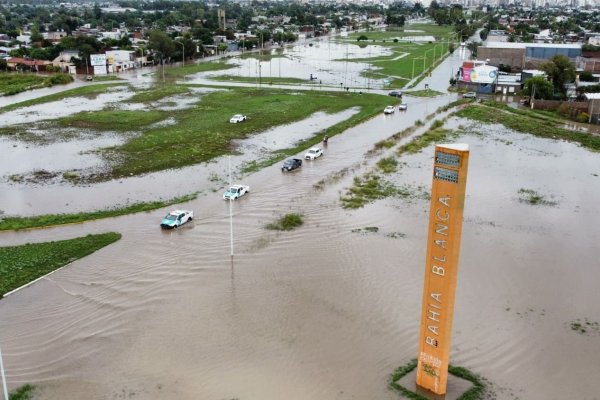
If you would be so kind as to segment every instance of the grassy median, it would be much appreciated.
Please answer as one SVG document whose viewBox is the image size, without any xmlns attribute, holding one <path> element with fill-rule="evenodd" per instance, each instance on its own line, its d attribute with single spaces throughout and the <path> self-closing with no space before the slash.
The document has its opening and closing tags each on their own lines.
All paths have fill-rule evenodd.
<svg viewBox="0 0 600 400">
<path fill-rule="evenodd" d="M 121 235 L 117 233 L 112 232 L 103 234 L 91 235 L 74 239 L 50 242 L 20 245 L 20 246 L 0 247 L 0 297 L 7 293 L 44 275 L 92 253 L 120 239 Z"/>
<path fill-rule="evenodd" d="M 51 214 L 27 217 L 5 217 L 0 219 L 0 231 L 9 230 L 21 230 L 76 223 L 92 220 L 100 219 L 153 210 L 174 204 L 186 202 L 197 198 L 197 193 L 191 194 L 166 200 L 159 200 L 151 202 L 142 202 L 123 207 L 117 207 L 109 209 L 96 211 L 71 214 Z"/>
</svg>

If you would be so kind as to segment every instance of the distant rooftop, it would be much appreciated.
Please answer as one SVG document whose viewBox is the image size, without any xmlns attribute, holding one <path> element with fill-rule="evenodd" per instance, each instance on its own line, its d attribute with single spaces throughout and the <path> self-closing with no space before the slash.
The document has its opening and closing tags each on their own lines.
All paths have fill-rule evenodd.
<svg viewBox="0 0 600 400">
<path fill-rule="evenodd" d="M 581 44 L 564 44 L 542 43 L 525 43 L 503 42 L 489 42 L 483 45 L 487 48 L 503 48 L 522 49 L 530 47 L 545 48 L 556 48 L 577 49 L 581 49 Z"/>
</svg>

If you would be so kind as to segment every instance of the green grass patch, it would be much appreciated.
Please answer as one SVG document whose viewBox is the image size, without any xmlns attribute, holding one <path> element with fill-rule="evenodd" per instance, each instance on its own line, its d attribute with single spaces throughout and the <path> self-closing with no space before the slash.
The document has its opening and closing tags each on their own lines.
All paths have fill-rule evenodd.
<svg viewBox="0 0 600 400">
<path fill-rule="evenodd" d="M 275 84 L 310 84 L 315 85 L 315 83 L 312 83 L 307 79 L 279 77 L 263 77 L 260 81 L 260 84 L 264 85 Z M 231 82 L 254 83 L 259 84 L 259 79 L 256 77 L 251 77 L 228 75 L 210 77 L 211 80 L 220 81 Z"/>
<path fill-rule="evenodd" d="M 93 80 L 98 82 L 113 81 L 119 81 L 124 80 L 119 77 L 120 76 L 114 75 L 95 75 L 94 77 L 93 75 Z"/>
<path fill-rule="evenodd" d="M 190 93 L 189 87 L 181 85 L 177 85 L 169 84 L 163 85 L 159 83 L 155 87 L 137 92 L 134 96 L 127 100 L 128 103 L 146 103 L 155 101 L 160 100 L 166 97 L 185 94 Z"/>
<path fill-rule="evenodd" d="M 27 384 L 26 384 L 14 390 L 9 393 L 9 400 L 31 400 L 32 398 L 35 387 L 33 385 Z"/>
<path fill-rule="evenodd" d="M 79 96 L 90 97 L 105 93 L 111 88 L 117 86 L 125 84 L 126 83 L 115 83 L 113 84 L 108 84 L 88 85 L 45 96 L 5 106 L 0 109 L 0 113 L 13 110 L 19 108 L 56 101 L 71 97 L 75 97 Z"/>
<path fill-rule="evenodd" d="M 384 158 L 380 159 L 377 163 L 377 166 L 382 172 L 387 174 L 395 172 L 397 169 L 398 164 L 397 160 L 393 157 L 386 157 L 388 158 Z"/>
<path fill-rule="evenodd" d="M 400 194 L 399 190 L 391 183 L 383 179 L 379 176 L 373 173 L 369 173 L 362 177 L 354 177 L 353 186 L 347 191 L 346 195 L 341 197 L 341 204 L 344 209 L 357 209 L 362 207 L 367 204 L 376 200 Z"/>
<path fill-rule="evenodd" d="M 186 64 L 185 66 L 169 67 L 165 67 L 164 72 L 165 77 L 174 78 L 181 78 L 185 76 L 202 72 L 231 69 L 237 66 L 234 64 L 228 64 L 223 61 L 216 61 L 212 62 L 203 62 L 195 64 Z M 158 66 L 156 70 L 156 76 L 157 78 L 162 76 L 162 67 Z"/>
<path fill-rule="evenodd" d="M 272 223 L 267 224 L 264 228 L 271 230 L 290 231 L 300 226 L 304 223 L 303 216 L 295 213 L 290 213 L 292 214 L 287 214 L 283 216 L 276 221 Z"/>
<path fill-rule="evenodd" d="M 451 36 L 453 32 L 452 26 L 441 26 L 426 24 L 411 25 L 409 30 L 419 30 L 423 32 L 404 32 L 404 30 L 383 32 L 362 32 L 352 34 L 341 42 L 357 44 L 356 38 L 361 35 L 366 35 L 369 40 L 361 44 L 366 46 L 370 44 L 388 47 L 393 53 L 389 56 L 382 56 L 347 60 L 353 62 L 367 62 L 372 64 L 374 68 L 362 73 L 363 76 L 376 79 L 386 78 L 390 80 L 389 88 L 402 88 L 412 79 L 423 74 L 439 63 L 448 52 L 448 43 L 445 39 Z M 394 42 L 394 38 L 410 36 L 429 36 L 433 35 L 437 40 L 433 42 Z"/>
<path fill-rule="evenodd" d="M 0 231 L 9 230 L 17 230 L 37 228 L 75 223 L 118 216 L 140 212 L 153 210 L 171 205 L 185 202 L 193 200 L 197 198 L 197 193 L 193 193 L 188 195 L 177 197 L 171 199 L 137 203 L 124 207 L 118 207 L 110 209 L 97 211 L 72 214 L 52 214 L 28 217 L 4 217 L 0 219 Z"/>
<path fill-rule="evenodd" d="M 277 49 L 275 53 L 270 52 L 272 51 L 258 52 L 246 52 L 240 56 L 241 59 L 245 59 L 249 58 L 256 59 L 260 61 L 266 62 L 270 61 L 275 58 L 287 58 L 287 56 L 283 53 L 283 49 Z"/>
<path fill-rule="evenodd" d="M 113 171 L 100 178 L 105 179 L 142 174 L 172 168 L 178 168 L 207 161 L 230 152 L 230 142 L 235 139 L 243 139 L 273 127 L 301 120 L 318 111 L 334 113 L 358 106 L 360 111 L 348 119 L 318 133 L 312 138 L 302 141 L 293 148 L 282 150 L 276 154 L 294 154 L 320 141 L 324 133 L 331 137 L 379 113 L 389 100 L 384 96 L 336 92 L 307 91 L 295 92 L 273 89 L 244 89 L 213 92 L 203 96 L 202 101 L 188 109 L 171 112 L 170 115 L 177 119 L 178 124 L 145 130 L 141 136 L 133 138 L 123 145 L 104 150 L 104 155 L 114 163 Z M 229 118 L 235 113 L 245 113 L 249 119 L 243 123 L 229 124 Z M 131 117 L 122 116 L 136 122 L 136 116 Z M 276 157 L 271 162 L 281 159 Z"/>
<path fill-rule="evenodd" d="M 28 90 L 43 87 L 44 83 L 45 77 L 32 73 L 16 73 L 4 72 L 0 74 L 0 95 L 10 95 L 22 92 Z"/>
<path fill-rule="evenodd" d="M 488 390 L 484 380 L 478 375 L 473 373 L 464 367 L 449 365 L 448 370 L 449 374 L 470 381 L 473 385 L 470 389 L 457 398 L 457 400 L 478 400 L 484 398 Z M 414 392 L 399 384 L 398 381 L 403 377 L 414 370 L 418 364 L 415 358 L 405 365 L 398 368 L 391 374 L 388 385 L 391 389 L 398 392 L 407 398 L 414 400 L 429 400 L 429 398 Z"/>
<path fill-rule="evenodd" d="M 50 242 L 20 245 L 20 246 L 0 247 L 0 298 L 6 293 L 30 282 L 48 273 L 64 266 L 76 260 L 86 256 L 120 239 L 121 235 L 117 233 L 111 232 L 102 234 L 90 235 L 74 239 Z"/>
<path fill-rule="evenodd" d="M 554 139 L 560 139 L 578 143 L 585 147 L 594 151 L 600 151 L 600 137 L 587 133 L 564 129 L 560 125 L 564 124 L 567 120 L 554 120 L 553 118 L 533 112 L 521 109 L 515 109 L 492 103 L 484 104 L 472 104 L 455 113 L 457 116 L 487 123 L 501 124 L 510 129 L 523 133 L 528 133 L 540 137 Z"/>
<path fill-rule="evenodd" d="M 400 147 L 397 152 L 397 155 L 401 155 L 405 153 L 414 154 L 420 151 L 424 148 L 433 143 L 438 143 L 448 138 L 452 131 L 445 129 L 441 127 L 432 127 L 432 128 L 422 135 L 417 137 L 410 142 Z M 436 123 L 432 124 L 436 126 Z"/>
<path fill-rule="evenodd" d="M 56 124 L 61 126 L 90 129 L 105 131 L 127 131 L 136 130 L 168 118 L 170 114 L 166 111 L 152 110 L 145 111 L 141 110 L 120 110 L 108 109 L 99 111 L 85 112 L 78 113 L 74 115 L 61 118 L 56 120 Z"/>
<path fill-rule="evenodd" d="M 405 91 L 404 93 L 412 96 L 421 97 L 435 97 L 444 93 L 430 89 L 424 89 L 426 90 L 410 91 Z"/>
<path fill-rule="evenodd" d="M 60 84 L 66 84 L 73 81 L 73 76 L 66 74 L 53 74 L 45 76 L 32 73 L 20 73 L 4 72 L 0 74 L 0 95 L 11 95 L 30 90 L 44 87 L 48 87 Z"/>
</svg>

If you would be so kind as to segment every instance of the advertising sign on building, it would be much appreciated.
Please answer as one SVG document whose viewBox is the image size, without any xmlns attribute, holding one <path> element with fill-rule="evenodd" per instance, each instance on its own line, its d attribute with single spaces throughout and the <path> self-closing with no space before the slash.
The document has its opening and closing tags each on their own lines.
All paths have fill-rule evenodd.
<svg viewBox="0 0 600 400">
<path fill-rule="evenodd" d="M 90 54 L 90 62 L 91 66 L 105 66 L 106 64 L 106 55 L 104 54 Z"/>
<path fill-rule="evenodd" d="M 495 82 L 498 74 L 498 69 L 495 67 L 487 65 L 477 66 L 470 70 L 470 82 L 477 83 L 491 84 Z"/>
<path fill-rule="evenodd" d="M 94 66 L 94 75 L 107 75 L 107 69 L 105 65 L 101 65 L 103 66 Z"/>
</svg>

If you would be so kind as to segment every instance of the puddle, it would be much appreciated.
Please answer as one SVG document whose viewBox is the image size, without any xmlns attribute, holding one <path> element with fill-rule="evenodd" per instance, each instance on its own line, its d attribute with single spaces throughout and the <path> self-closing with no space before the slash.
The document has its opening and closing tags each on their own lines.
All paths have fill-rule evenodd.
<svg viewBox="0 0 600 400">
<path fill-rule="evenodd" d="M 4 179 L 9 175 L 15 175 L 28 174 L 37 170 L 46 170 L 56 172 L 71 170 L 90 169 L 103 167 L 105 163 L 103 159 L 92 152 L 97 149 L 121 144 L 126 141 L 122 134 L 112 134 L 105 131 L 101 136 L 65 141 L 44 145 L 15 141 L 5 138 L 0 138 L 0 151 L 3 155 L 0 159 L 0 176 Z"/>
<path fill-rule="evenodd" d="M 57 101 L 19 108 L 15 110 L 6 112 L 0 115 L 0 127 L 27 123 L 28 124 L 46 120 L 56 119 L 81 112 L 88 111 L 95 111 L 100 110 L 112 104 L 118 104 L 134 95 L 128 87 L 112 87 L 105 93 L 99 94 L 93 99 L 82 97 L 70 97 Z"/>
<path fill-rule="evenodd" d="M 254 136 L 246 140 L 238 141 L 234 141 L 234 146 L 244 153 L 250 153 L 254 157 L 258 157 L 265 152 L 269 152 L 282 149 L 294 147 L 298 142 L 312 137 L 317 133 L 345 120 L 351 117 L 360 111 L 359 107 L 355 107 L 344 111 L 332 114 L 322 112 L 318 112 L 313 114 L 304 120 L 284 126 L 280 126 Z"/>
</svg>

